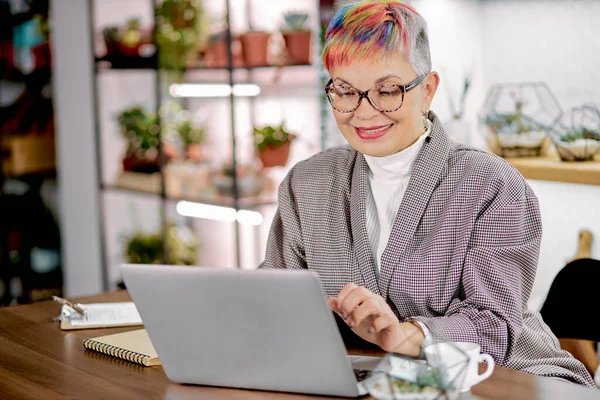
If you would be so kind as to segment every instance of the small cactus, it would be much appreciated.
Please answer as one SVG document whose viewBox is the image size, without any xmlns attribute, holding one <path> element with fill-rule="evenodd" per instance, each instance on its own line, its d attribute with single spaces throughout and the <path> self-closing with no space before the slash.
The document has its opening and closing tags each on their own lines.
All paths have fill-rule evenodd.
<svg viewBox="0 0 600 400">
<path fill-rule="evenodd" d="M 307 13 L 295 12 L 289 12 L 284 14 L 285 26 L 284 30 L 291 31 L 299 31 L 306 30 L 305 25 L 309 17 Z"/>
</svg>

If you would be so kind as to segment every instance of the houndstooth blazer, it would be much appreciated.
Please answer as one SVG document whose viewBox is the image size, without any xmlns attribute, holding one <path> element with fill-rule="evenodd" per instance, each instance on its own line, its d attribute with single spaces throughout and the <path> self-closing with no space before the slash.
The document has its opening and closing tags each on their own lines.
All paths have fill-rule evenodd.
<svg viewBox="0 0 600 400">
<path fill-rule="evenodd" d="M 384 297 L 402 322 L 410 317 L 422 321 L 438 339 L 479 343 L 482 351 L 491 355 L 499 365 L 535 374 L 565 379 L 594 387 L 592 379 L 582 364 L 560 348 L 557 340 L 538 313 L 527 310 L 527 301 L 534 281 L 542 231 L 538 201 L 528 184 L 514 168 L 499 157 L 454 143 L 447 137 L 434 113 L 430 111 L 429 118 L 433 124 L 430 136 L 417 158 L 412 175 L 395 219 L 391 235 L 382 257 L 380 275 L 377 280 L 374 258 L 366 231 L 366 204 L 368 185 L 368 166 L 362 154 L 347 146 L 327 150 L 295 165 L 280 186 L 278 208 L 269 234 L 266 256 L 261 268 L 309 269 L 317 272 L 327 295 L 336 296 L 345 284 L 352 282 Z"/>
</svg>

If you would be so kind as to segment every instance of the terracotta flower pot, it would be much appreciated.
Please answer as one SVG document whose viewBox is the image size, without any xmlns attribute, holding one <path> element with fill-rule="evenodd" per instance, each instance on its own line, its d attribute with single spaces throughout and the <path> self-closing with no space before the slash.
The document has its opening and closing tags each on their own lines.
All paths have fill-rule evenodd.
<svg viewBox="0 0 600 400">
<path fill-rule="evenodd" d="M 292 60 L 292 62 L 300 64 L 310 64 L 311 60 L 311 56 L 312 32 L 308 31 L 295 31 L 291 32 L 284 32 L 283 35 L 287 48 Z"/>
<path fill-rule="evenodd" d="M 228 50 L 227 41 L 223 40 L 212 41 L 209 47 L 207 52 L 205 61 L 207 66 L 213 68 L 220 68 L 228 66 Z"/>
<path fill-rule="evenodd" d="M 228 48 L 226 40 L 221 39 L 212 41 L 209 46 L 204 57 L 205 62 L 207 67 L 212 68 L 224 68 L 228 66 Z M 232 45 L 233 67 L 241 67 L 244 63 L 241 52 L 241 45 L 237 39 L 234 39 Z"/>
<path fill-rule="evenodd" d="M 265 32 L 248 32 L 240 36 L 240 38 L 242 45 L 242 51 L 244 62 L 246 67 L 264 66 L 268 65 L 267 59 L 268 53 L 268 45 L 270 34 Z"/>
<path fill-rule="evenodd" d="M 185 149 L 185 153 L 186 157 L 190 160 L 198 163 L 203 162 L 206 158 L 206 154 L 204 149 L 202 145 L 196 144 L 191 144 Z"/>
<path fill-rule="evenodd" d="M 289 156 L 291 142 L 287 142 L 279 147 L 269 146 L 264 150 L 259 152 L 259 157 L 262 163 L 264 168 L 279 166 L 286 166 Z"/>
</svg>

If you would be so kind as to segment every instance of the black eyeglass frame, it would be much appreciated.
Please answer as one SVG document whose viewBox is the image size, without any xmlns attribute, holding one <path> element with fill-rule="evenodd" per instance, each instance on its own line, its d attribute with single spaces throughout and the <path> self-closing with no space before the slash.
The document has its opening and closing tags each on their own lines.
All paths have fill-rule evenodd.
<svg viewBox="0 0 600 400">
<path fill-rule="evenodd" d="M 376 86 L 366 91 L 362 91 L 352 87 L 359 95 L 358 103 L 354 109 L 347 111 L 341 110 L 335 107 L 331 98 L 330 97 L 330 93 L 333 88 L 333 78 L 326 84 L 324 89 L 327 98 L 332 107 L 337 111 L 341 113 L 351 113 L 355 111 L 359 108 L 363 98 L 366 98 L 370 105 L 378 111 L 387 113 L 394 112 L 398 110 L 402 107 L 404 101 L 404 97 L 406 93 L 418 86 L 425 78 L 429 73 L 428 72 L 419 76 L 415 79 L 405 85 L 401 85 L 395 84 L 393 85 L 400 87 L 402 91 L 402 100 L 397 108 L 390 110 L 385 110 L 375 105 L 368 95 L 370 91 L 381 86 Z"/>
</svg>

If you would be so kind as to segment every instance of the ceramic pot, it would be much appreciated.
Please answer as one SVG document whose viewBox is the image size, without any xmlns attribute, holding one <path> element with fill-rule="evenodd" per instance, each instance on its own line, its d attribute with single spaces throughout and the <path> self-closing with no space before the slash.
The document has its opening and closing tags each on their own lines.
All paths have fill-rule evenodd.
<svg viewBox="0 0 600 400">
<path fill-rule="evenodd" d="M 251 67 L 264 66 L 268 65 L 267 59 L 268 57 L 268 45 L 270 34 L 265 32 L 248 32 L 240 36 L 242 47 L 242 52 L 244 63 L 246 67 Z"/>
<path fill-rule="evenodd" d="M 292 62 L 299 64 L 311 64 L 312 36 L 312 32 L 308 31 L 294 31 L 292 32 L 284 32 L 283 37 Z"/>
<path fill-rule="evenodd" d="M 282 145 L 277 147 L 271 146 L 268 147 L 264 150 L 259 152 L 258 154 L 264 168 L 279 166 L 286 166 L 289 156 L 291 142 L 287 142 Z"/>
</svg>

